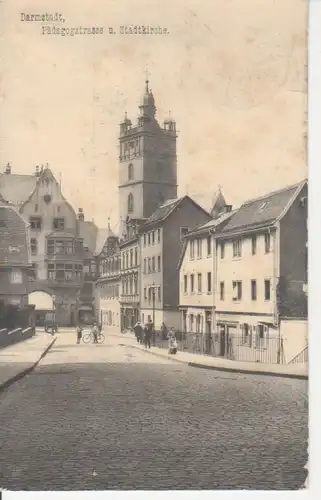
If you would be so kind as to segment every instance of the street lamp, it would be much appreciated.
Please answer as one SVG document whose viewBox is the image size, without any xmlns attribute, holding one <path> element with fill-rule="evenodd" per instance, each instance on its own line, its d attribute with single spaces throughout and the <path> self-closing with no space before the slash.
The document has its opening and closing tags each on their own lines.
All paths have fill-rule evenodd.
<svg viewBox="0 0 321 500">
<path fill-rule="evenodd" d="M 153 314 L 153 330 L 152 334 L 153 340 L 153 346 L 156 346 L 156 340 L 155 323 L 155 284 L 153 281 L 152 290 L 152 296 Z"/>
</svg>

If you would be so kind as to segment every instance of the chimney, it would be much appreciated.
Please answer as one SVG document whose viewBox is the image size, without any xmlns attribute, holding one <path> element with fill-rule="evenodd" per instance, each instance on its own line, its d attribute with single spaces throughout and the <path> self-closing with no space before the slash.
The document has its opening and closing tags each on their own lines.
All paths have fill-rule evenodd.
<svg viewBox="0 0 321 500">
<path fill-rule="evenodd" d="M 79 208 L 78 211 L 78 215 L 77 213 L 78 219 L 79 220 L 84 221 L 84 217 L 83 208 Z"/>
<path fill-rule="evenodd" d="M 38 177 L 40 176 L 39 166 L 37 164 L 35 172 L 35 176 Z"/>
<path fill-rule="evenodd" d="M 10 163 L 8 163 L 5 168 L 5 173 L 7 174 L 11 174 L 11 168 Z"/>
</svg>

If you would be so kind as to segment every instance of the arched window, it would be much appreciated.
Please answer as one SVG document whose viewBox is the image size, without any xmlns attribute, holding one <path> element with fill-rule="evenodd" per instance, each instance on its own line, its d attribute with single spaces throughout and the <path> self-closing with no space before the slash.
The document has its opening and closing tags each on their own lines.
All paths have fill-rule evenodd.
<svg viewBox="0 0 321 500">
<path fill-rule="evenodd" d="M 133 195 L 131 192 L 128 196 L 128 213 L 132 213 L 134 209 L 134 204 Z"/>
<path fill-rule="evenodd" d="M 133 180 L 134 176 L 134 171 L 133 164 L 129 164 L 128 167 L 128 180 Z"/>
</svg>

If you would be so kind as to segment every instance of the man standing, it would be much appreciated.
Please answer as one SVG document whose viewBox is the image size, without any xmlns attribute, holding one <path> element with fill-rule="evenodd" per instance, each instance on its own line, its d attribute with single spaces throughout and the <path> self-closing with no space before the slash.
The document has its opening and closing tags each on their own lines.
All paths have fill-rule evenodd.
<svg viewBox="0 0 321 500">
<path fill-rule="evenodd" d="M 146 349 L 148 345 L 149 350 L 151 346 L 151 338 L 152 332 L 150 326 L 151 325 L 147 323 L 145 324 L 144 333 L 144 341 L 145 347 Z"/>
<path fill-rule="evenodd" d="M 96 344 L 98 343 L 98 338 L 99 330 L 97 326 L 96 321 L 93 325 L 92 331 L 93 337 L 93 343 Z"/>
<path fill-rule="evenodd" d="M 77 327 L 77 344 L 79 344 L 82 338 L 82 328 L 79 324 Z"/>
<path fill-rule="evenodd" d="M 143 329 L 139 321 L 138 321 L 134 327 L 134 332 L 138 343 L 142 343 L 143 337 Z"/>
</svg>

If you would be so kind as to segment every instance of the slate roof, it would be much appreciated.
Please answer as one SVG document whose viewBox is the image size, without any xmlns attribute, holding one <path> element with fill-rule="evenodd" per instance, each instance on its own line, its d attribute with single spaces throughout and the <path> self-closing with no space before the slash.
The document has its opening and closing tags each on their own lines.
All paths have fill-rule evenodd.
<svg viewBox="0 0 321 500">
<path fill-rule="evenodd" d="M 227 222 L 235 213 L 236 215 L 237 210 L 236 210 L 224 213 L 218 217 L 207 222 L 207 223 L 203 224 L 195 229 L 190 231 L 185 237 L 186 238 L 192 237 L 201 234 L 205 234 L 221 225 L 225 222 Z"/>
<path fill-rule="evenodd" d="M 182 202 L 186 199 L 190 200 L 194 205 L 198 207 L 202 210 L 208 215 L 210 214 L 199 205 L 191 198 L 186 195 L 176 199 L 171 199 L 166 201 L 146 220 L 145 224 L 148 225 L 152 223 L 160 222 L 166 219 Z"/>
<path fill-rule="evenodd" d="M 22 204 L 26 201 L 33 191 L 36 185 L 39 178 L 34 175 L 16 174 L 12 174 L 0 173 L 0 192 L 2 196 L 6 201 L 18 206 Z"/>
<path fill-rule="evenodd" d="M 307 181 L 303 181 L 299 183 L 277 191 L 271 192 L 258 198 L 246 201 L 233 216 L 221 232 L 222 235 L 231 234 L 235 232 L 263 228 L 272 225 L 283 213 L 299 191 Z"/>
<path fill-rule="evenodd" d="M 28 266 L 30 262 L 29 243 L 29 236 L 26 222 L 23 219 L 16 209 L 4 202 L 0 201 L 0 262 L 1 266 Z"/>
</svg>

